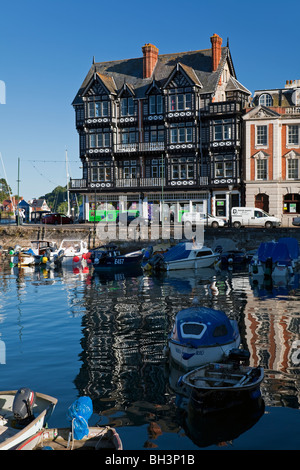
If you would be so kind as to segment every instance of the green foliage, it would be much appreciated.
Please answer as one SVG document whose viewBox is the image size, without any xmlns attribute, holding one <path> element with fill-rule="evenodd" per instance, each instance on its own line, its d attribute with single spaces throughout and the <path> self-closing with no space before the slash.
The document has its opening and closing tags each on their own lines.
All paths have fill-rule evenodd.
<svg viewBox="0 0 300 470">
<path fill-rule="evenodd" d="M 66 214 L 67 212 L 67 187 L 58 186 L 50 193 L 48 193 L 40 197 L 45 199 L 52 212 L 60 212 Z M 70 205 L 74 207 L 73 203 L 76 199 L 74 194 L 69 194 L 70 200 Z M 82 196 L 77 195 L 78 205 L 82 204 Z"/>
<path fill-rule="evenodd" d="M 4 178 L 1 178 L 0 181 L 0 202 L 1 204 L 4 200 L 9 199 L 11 198 L 10 193 L 11 195 L 11 189 Z"/>
</svg>

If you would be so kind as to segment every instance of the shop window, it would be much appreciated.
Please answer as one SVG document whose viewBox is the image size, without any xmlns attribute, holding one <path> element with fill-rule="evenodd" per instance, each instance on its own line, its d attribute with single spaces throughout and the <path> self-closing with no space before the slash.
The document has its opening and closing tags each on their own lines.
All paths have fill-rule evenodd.
<svg viewBox="0 0 300 470">
<path fill-rule="evenodd" d="M 283 196 L 283 213 L 286 214 L 291 214 L 300 213 L 300 194 L 296 193 L 290 193 Z"/>
</svg>

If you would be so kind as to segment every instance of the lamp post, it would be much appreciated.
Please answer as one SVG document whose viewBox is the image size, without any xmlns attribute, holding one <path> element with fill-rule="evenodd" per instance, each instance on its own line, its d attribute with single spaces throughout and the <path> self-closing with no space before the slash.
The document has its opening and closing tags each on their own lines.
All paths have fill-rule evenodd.
<svg viewBox="0 0 300 470">
<path fill-rule="evenodd" d="M 228 185 L 229 193 L 229 217 L 228 224 L 231 229 L 232 226 L 232 216 L 231 212 L 232 204 L 232 195 L 233 185 Z"/>
</svg>

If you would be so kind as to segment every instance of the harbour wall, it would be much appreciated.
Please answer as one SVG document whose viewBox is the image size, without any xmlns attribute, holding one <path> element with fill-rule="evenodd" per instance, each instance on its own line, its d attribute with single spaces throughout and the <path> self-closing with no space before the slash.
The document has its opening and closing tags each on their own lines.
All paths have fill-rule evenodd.
<svg viewBox="0 0 300 470">
<path fill-rule="evenodd" d="M 92 224 L 85 224 L 74 227 L 73 225 L 65 226 L 55 226 L 47 227 L 39 225 L 25 225 L 21 226 L 13 225 L 0 225 L 0 244 L 4 250 L 19 244 L 23 248 L 29 247 L 32 240 L 48 240 L 56 242 L 58 246 L 63 239 L 81 239 L 87 242 L 90 249 L 109 242 L 108 241 L 99 239 Z M 252 250 L 257 248 L 261 242 L 271 241 L 275 241 L 282 237 L 293 237 L 300 241 L 300 227 L 286 227 L 272 229 L 256 228 L 244 228 L 236 229 L 227 227 L 217 229 L 209 228 L 205 228 L 204 235 L 204 242 L 207 246 L 211 246 L 216 240 L 223 238 L 231 239 L 236 245 L 240 249 Z M 133 251 L 151 245 L 168 244 L 180 241 L 175 239 L 172 229 L 162 238 L 151 238 L 151 229 L 149 229 L 149 235 L 147 239 L 138 239 L 129 238 L 121 240 L 118 237 L 112 241 L 117 244 L 122 251 Z"/>
</svg>

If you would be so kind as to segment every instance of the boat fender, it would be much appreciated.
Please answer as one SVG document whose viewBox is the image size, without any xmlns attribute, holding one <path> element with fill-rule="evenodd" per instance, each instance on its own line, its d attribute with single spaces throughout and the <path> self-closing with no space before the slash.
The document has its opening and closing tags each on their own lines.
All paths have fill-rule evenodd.
<svg viewBox="0 0 300 470">
<path fill-rule="evenodd" d="M 74 256 L 73 258 L 73 262 L 76 263 L 77 263 L 81 260 L 80 259 L 78 256 Z"/>
<path fill-rule="evenodd" d="M 43 258 L 42 256 L 42 263 L 45 264 L 48 262 L 48 258 L 44 256 Z"/>
</svg>

